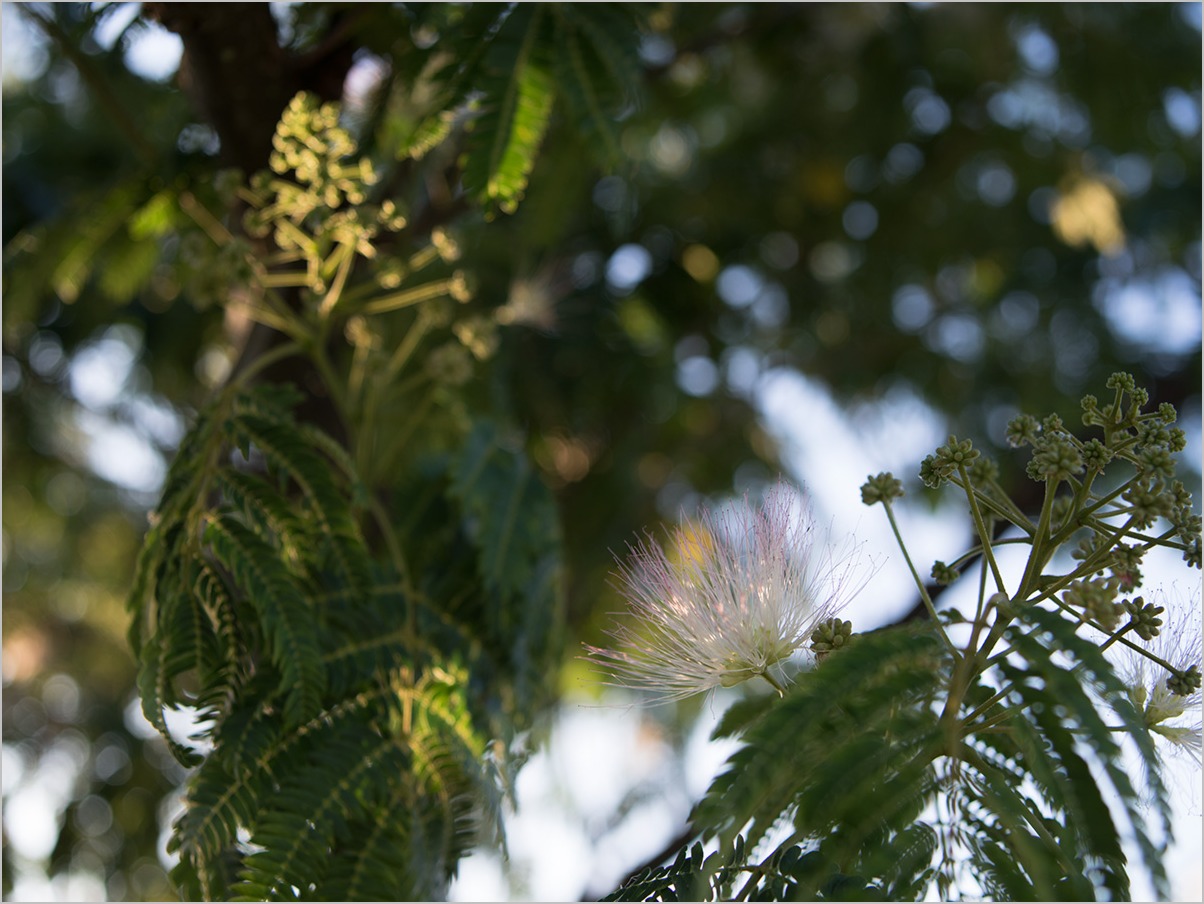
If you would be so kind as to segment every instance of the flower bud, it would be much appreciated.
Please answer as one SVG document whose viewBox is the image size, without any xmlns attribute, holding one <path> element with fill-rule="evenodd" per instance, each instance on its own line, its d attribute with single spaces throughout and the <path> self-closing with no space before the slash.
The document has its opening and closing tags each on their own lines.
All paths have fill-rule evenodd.
<svg viewBox="0 0 1204 904">
<path fill-rule="evenodd" d="M 852 622 L 833 617 L 820 622 L 810 633 L 810 648 L 817 656 L 820 661 L 834 651 L 847 645 L 853 635 Z"/>
</svg>

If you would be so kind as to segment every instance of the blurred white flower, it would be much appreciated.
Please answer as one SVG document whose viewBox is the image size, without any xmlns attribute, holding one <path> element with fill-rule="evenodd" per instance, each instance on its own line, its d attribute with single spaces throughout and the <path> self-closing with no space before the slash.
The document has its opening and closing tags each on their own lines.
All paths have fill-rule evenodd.
<svg viewBox="0 0 1204 904">
<path fill-rule="evenodd" d="M 1173 693 L 1166 682 L 1170 676 L 1166 669 L 1132 649 L 1123 646 L 1118 653 L 1118 673 L 1128 688 L 1129 697 L 1140 712 L 1149 731 L 1168 742 L 1172 752 L 1188 753 L 1199 761 L 1202 750 L 1201 692 L 1198 687 L 1186 696 Z M 1186 601 L 1160 590 L 1150 595 L 1151 601 L 1166 608 L 1166 625 L 1156 637 L 1141 645 L 1182 672 L 1201 663 L 1201 615 L 1198 597 Z"/>
<path fill-rule="evenodd" d="M 617 643 L 615 650 L 586 646 L 588 659 L 610 674 L 610 684 L 649 691 L 658 703 L 673 700 L 761 676 L 781 691 L 781 682 L 769 671 L 784 660 L 805 645 L 814 626 L 837 613 L 869 578 L 871 569 L 860 564 L 859 547 L 848 545 L 835 552 L 820 535 L 805 501 L 783 484 L 770 490 L 759 510 L 747 503 L 704 513 L 697 522 L 680 525 L 673 531 L 668 552 L 649 538 L 630 548 L 627 563 L 619 562 L 617 587 L 629 601 L 634 619 L 607 631 Z"/>
</svg>

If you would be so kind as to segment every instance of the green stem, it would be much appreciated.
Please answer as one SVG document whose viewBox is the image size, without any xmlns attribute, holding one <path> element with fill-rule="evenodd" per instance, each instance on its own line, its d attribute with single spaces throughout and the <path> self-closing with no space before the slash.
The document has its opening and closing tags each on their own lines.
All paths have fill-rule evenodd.
<svg viewBox="0 0 1204 904">
<path fill-rule="evenodd" d="M 266 273 L 260 277 L 259 282 L 265 288 L 295 288 L 309 286 L 310 280 L 308 274 L 297 271 L 292 272 Z"/>
<path fill-rule="evenodd" d="M 246 310 L 250 319 L 269 327 L 289 337 L 295 341 L 300 341 L 305 338 L 295 323 L 269 308 L 262 307 L 251 303 L 246 305 Z"/>
<path fill-rule="evenodd" d="M 344 243 L 339 245 L 331 257 L 339 256 L 336 273 L 329 289 L 323 299 L 319 308 L 319 316 L 326 319 L 338 304 L 340 299 L 355 258 L 353 246 Z"/>
<path fill-rule="evenodd" d="M 974 557 L 982 555 L 983 551 L 982 547 L 976 545 L 967 550 L 957 558 L 948 563 L 952 567 L 960 567 L 966 562 Z M 993 546 L 1018 545 L 1030 545 L 1031 541 L 1029 537 L 1014 537 L 1010 538 L 1003 538 L 993 541 Z"/>
<path fill-rule="evenodd" d="M 337 412 L 347 431 L 349 448 L 353 450 L 355 442 L 355 425 L 351 419 L 347 398 L 340 390 L 340 382 L 323 344 L 316 341 L 310 341 L 308 348 L 310 357 L 320 374 Z"/>
<path fill-rule="evenodd" d="M 253 360 L 236 376 L 232 378 L 225 388 L 226 393 L 239 390 L 253 377 L 280 360 L 302 352 L 302 348 L 296 341 L 290 341 L 265 352 Z"/>
<path fill-rule="evenodd" d="M 1149 651 L 1149 650 L 1131 641 L 1124 637 L 1117 637 L 1118 642 L 1142 655 L 1151 661 L 1159 665 L 1174 675 L 1178 675 L 1182 674 L 1182 670 L 1176 667 L 1166 660 Z"/>
<path fill-rule="evenodd" d="M 406 263 L 407 270 L 411 272 L 416 272 L 424 268 L 438 257 L 438 251 L 434 244 L 432 243 L 421 249 L 410 257 Z"/>
<path fill-rule="evenodd" d="M 959 658 L 958 652 L 946 633 L 924 584 L 917 571 L 906 548 L 893 511 L 890 499 L 884 499 L 883 503 L 891 527 L 895 537 L 930 617 L 936 627 L 943 642 L 955 660 Z"/>
<path fill-rule="evenodd" d="M 1085 523 L 1085 519 L 1094 514 L 1101 508 L 1120 496 L 1128 489 L 1132 482 L 1131 478 L 1129 481 L 1100 497 L 1079 512 L 1078 523 Z M 1073 528 L 1077 528 L 1077 523 L 1073 527 L 1069 525 L 1063 528 L 1063 532 L 1073 532 Z"/>
<path fill-rule="evenodd" d="M 433 403 L 433 394 L 428 392 L 411 412 L 404 426 L 393 439 L 386 452 L 379 460 L 380 466 L 386 469 L 391 468 L 393 459 L 399 454 L 411 435 L 417 428 L 424 418 Z"/>
<path fill-rule="evenodd" d="M 998 702 L 1007 696 L 1008 690 L 1004 689 L 997 692 L 986 701 L 971 712 L 966 718 L 967 725 L 979 718 Z"/>
<path fill-rule="evenodd" d="M 193 219 L 217 246 L 223 247 L 234 238 L 227 228 L 189 191 L 184 191 L 179 194 L 178 201 L 181 209 Z"/>
<path fill-rule="evenodd" d="M 363 404 L 361 425 L 363 438 L 362 444 L 364 453 L 368 455 L 375 444 L 378 433 L 378 415 L 385 392 L 389 388 L 429 329 L 429 318 L 420 313 L 411 325 L 381 373 L 374 375 L 366 390 Z"/>
<path fill-rule="evenodd" d="M 785 688 L 775 679 L 774 679 L 768 670 L 759 673 L 761 677 L 775 689 L 778 693 L 780 698 L 784 698 L 785 694 Z"/>
<path fill-rule="evenodd" d="M 362 313 L 371 315 L 388 312 L 446 295 L 451 285 L 451 280 L 439 280 L 428 284 L 396 293 L 380 297 L 369 302 L 360 309 Z"/>
<path fill-rule="evenodd" d="M 1042 508 L 1037 526 L 1032 539 L 1033 548 L 1030 554 L 1017 596 L 1018 601 L 1026 599 L 1031 593 L 1048 557 L 1045 550 L 1052 519 L 1052 510 L 1058 482 L 1053 478 L 1047 478 Z"/>
<path fill-rule="evenodd" d="M 1010 523 L 1024 531 L 1031 536 L 1035 528 L 1032 523 L 1004 492 L 995 481 L 991 481 L 991 486 L 997 490 L 1001 498 L 997 499 L 975 487 L 960 476 L 956 477 L 950 476 L 950 482 L 963 490 L 973 492 L 980 505 L 994 515 Z"/>
<path fill-rule="evenodd" d="M 357 344 L 354 348 L 348 385 L 348 403 L 358 410 L 362 407 L 357 403 L 361 398 L 365 373 L 372 349 L 368 343 Z"/>
<path fill-rule="evenodd" d="M 1107 639 L 1104 643 L 1100 645 L 1100 651 L 1103 652 L 1116 642 L 1122 639 L 1122 635 L 1135 628 L 1137 623 L 1131 620 Z M 1076 665 L 1076 669 L 1080 667 Z"/>
<path fill-rule="evenodd" d="M 985 617 L 988 607 L 986 591 L 986 571 L 980 568 L 979 575 L 979 586 L 975 617 L 971 637 L 966 648 L 966 656 L 972 656 L 976 648 L 978 638 L 985 623 Z"/>
</svg>

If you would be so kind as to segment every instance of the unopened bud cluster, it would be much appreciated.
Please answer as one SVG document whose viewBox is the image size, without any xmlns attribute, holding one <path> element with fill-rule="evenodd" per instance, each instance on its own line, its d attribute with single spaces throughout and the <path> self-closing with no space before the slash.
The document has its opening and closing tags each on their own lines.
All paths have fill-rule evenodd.
<svg viewBox="0 0 1204 904">
<path fill-rule="evenodd" d="M 921 464 L 920 476 L 925 485 L 934 489 L 963 469 L 968 469 L 979 457 L 980 453 L 973 448 L 972 440 L 967 439 L 959 441 L 956 436 L 950 435 L 947 443 L 937 448 L 935 454 L 927 456 Z"/>
<path fill-rule="evenodd" d="M 295 252 L 308 260 L 312 291 L 324 293 L 329 276 L 322 265 L 333 247 L 346 247 L 362 257 L 371 259 L 376 253 L 374 242 L 381 231 L 395 232 L 405 227 L 407 219 L 392 200 L 376 205 L 366 204 L 368 189 L 379 180 L 369 158 L 355 156 L 358 149 L 355 140 L 338 123 L 338 107 L 334 104 L 318 104 L 313 96 L 302 91 L 289 102 L 273 137 L 273 152 L 269 159 L 270 172 L 256 173 L 244 198 L 252 205 L 243 218 L 248 234 L 262 238 L 271 236 L 275 245 L 285 252 Z"/>
<path fill-rule="evenodd" d="M 872 505 L 878 502 L 887 502 L 904 495 L 902 483 L 889 472 L 883 472 L 874 477 L 869 478 L 861 488 L 862 501 L 867 505 Z"/>
<path fill-rule="evenodd" d="M 1121 605 L 1115 601 L 1119 590 L 1114 581 L 1099 578 L 1074 582 L 1063 594 L 1063 602 L 1074 609 L 1082 610 L 1084 616 L 1109 631 L 1115 628 L 1123 611 Z"/>
<path fill-rule="evenodd" d="M 422 304 L 423 330 L 451 327 L 455 339 L 433 347 L 423 367 L 437 385 L 455 387 L 471 380 L 475 362 L 491 357 L 498 345 L 496 319 L 472 315 L 462 318 L 451 312 L 447 300 L 463 304 L 474 298 L 472 278 L 462 270 L 423 273 L 429 266 L 454 264 L 462 255 L 458 240 L 449 230 L 435 226 L 426 245 L 408 256 L 387 254 L 384 233 L 397 233 L 408 225 L 405 214 L 392 199 L 369 203 L 369 191 L 379 178 L 369 158 L 360 156 L 355 139 L 339 123 L 339 106 L 319 103 L 312 94 L 301 92 L 291 100 L 275 131 L 269 171 L 257 173 L 237 194 L 248 206 L 243 225 L 251 237 L 271 240 L 277 251 L 264 261 L 277 268 L 264 274 L 264 286 L 302 286 L 310 291 L 307 308 L 323 320 L 336 312 L 350 318 L 343 331 L 353 347 L 372 354 L 363 358 L 366 371 L 374 371 L 373 357 L 386 353 L 388 343 L 367 318 Z M 346 292 L 356 258 L 373 261 L 369 281 Z"/>
<path fill-rule="evenodd" d="M 938 585 L 948 585 L 954 583 L 961 574 L 956 568 L 938 560 L 934 564 L 931 571 L 931 577 Z"/>
<path fill-rule="evenodd" d="M 1166 680 L 1166 686 L 1174 695 L 1186 697 L 1190 695 L 1195 691 L 1201 688 L 1201 674 L 1198 666 L 1193 665 L 1183 672 L 1169 676 Z"/>
<path fill-rule="evenodd" d="M 1158 664 L 1171 674 L 1153 690 L 1145 683 L 1142 693 L 1158 702 L 1151 723 L 1161 732 L 1180 731 L 1199 748 L 1199 728 L 1167 727 L 1167 713 L 1182 715 L 1188 703 L 1198 706 L 1200 680 L 1198 639 L 1187 656 L 1168 657 L 1155 652 L 1165 642 L 1164 607 L 1143 598 L 1120 599 L 1143 585 L 1143 557 L 1157 545 L 1178 550 L 1190 567 L 1201 567 L 1201 518 L 1194 512 L 1192 496 L 1175 476 L 1176 457 L 1186 446 L 1185 432 L 1174 426 L 1177 412 L 1169 403 L 1144 412 L 1150 397 L 1129 374 L 1116 373 L 1106 382 L 1112 398 L 1102 402 L 1091 394 L 1082 399 L 1082 422 L 1097 435 L 1081 439 L 1055 414 L 1041 419 L 1022 413 L 1007 423 L 1006 437 L 1011 447 L 1031 447 L 1027 476 L 1046 485 L 1040 514 L 1025 512 L 999 486 L 997 466 L 974 448 L 970 440 L 952 436 L 922 461 L 918 478 L 931 489 L 951 482 L 965 492 L 975 526 L 977 545 L 950 564 L 937 560 L 930 576 L 940 586 L 960 580 L 959 565 L 981 558 L 997 592 L 979 606 L 980 618 L 991 613 L 1009 623 L 1030 605 L 1057 606 L 1073 624 L 1087 626 L 1105 650 L 1120 641 L 1123 648 Z M 1030 544 L 1034 551 L 1018 594 L 992 559 L 1001 523 L 1010 522 L 1020 534 L 1004 542 Z M 869 478 L 861 488 L 863 503 L 889 505 L 903 493 L 903 485 L 888 472 Z M 815 628 L 816 651 L 825 654 L 840 645 L 826 624 Z M 1054 553 L 1065 545 L 1074 548 L 1075 565 L 1058 574 Z M 942 616 L 920 588 L 932 616 L 943 622 L 955 618 Z M 1192 699 L 1172 705 L 1175 696 Z"/>
<path fill-rule="evenodd" d="M 820 622 L 810 633 L 810 648 L 821 661 L 829 654 L 846 646 L 850 641 L 853 635 L 852 622 L 833 617 Z"/>
<path fill-rule="evenodd" d="M 1123 601 L 1121 605 L 1124 611 L 1129 615 L 1131 624 L 1135 633 L 1144 640 L 1149 641 L 1160 633 L 1162 622 L 1161 616 L 1165 609 L 1152 603 L 1146 603 L 1143 597 L 1139 596 L 1131 601 Z"/>
</svg>

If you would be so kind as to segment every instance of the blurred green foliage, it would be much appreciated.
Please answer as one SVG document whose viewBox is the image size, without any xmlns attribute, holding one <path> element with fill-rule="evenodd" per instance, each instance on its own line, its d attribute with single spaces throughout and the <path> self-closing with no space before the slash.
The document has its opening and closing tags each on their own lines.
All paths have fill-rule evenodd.
<svg viewBox="0 0 1204 904">
<path fill-rule="evenodd" d="M 131 710 L 135 672 L 122 605 L 158 479 L 188 419 L 237 363 L 272 342 L 222 304 L 221 266 L 187 239 L 194 227 L 163 199 L 220 196 L 219 170 L 264 168 L 279 110 L 302 87 L 345 102 L 347 123 L 384 175 L 380 190 L 409 209 L 410 226 L 379 262 L 411 254 L 439 224 L 453 230 L 476 292 L 470 310 L 500 325 L 498 354 L 462 389 L 464 397 L 525 427 L 527 451 L 556 495 L 564 531 L 570 635 L 596 638 L 611 550 L 694 495 L 755 486 L 781 467 L 755 403 L 758 377 L 781 367 L 818 379 L 849 405 L 912 391 L 983 446 L 1004 445 L 1003 426 L 1014 412 L 1066 406 L 1120 368 L 1185 413 L 1200 409 L 1200 29 L 1198 4 L 692 4 L 604 5 L 595 22 L 568 5 L 538 15 L 521 6 L 508 27 L 542 28 L 559 53 L 534 58 L 523 88 L 538 135 L 521 135 L 499 181 L 460 171 L 460 154 L 481 139 L 446 110 L 463 86 L 508 75 L 472 54 L 483 42 L 479 9 L 455 4 L 307 4 L 274 9 L 233 5 L 131 4 L 5 4 L 6 32 L 21 28 L 23 69 L 7 68 L 4 85 L 4 594 L 5 895 L 21 870 L 100 875 L 111 897 L 160 899 L 172 894 L 156 854 L 163 800 L 183 774 Z M 73 764 L 46 862 L 23 864 L 10 845 L 19 794 L 62 755 Z M 179 75 L 164 81 L 141 74 L 135 49 L 164 31 L 155 18 L 184 35 L 189 51 Z M 311 392 L 308 418 L 328 419 L 317 383 L 283 372 Z M 607 35 L 640 34 L 636 54 Z M 524 150 L 539 148 L 526 182 Z M 1000 478 L 1022 490 L 1024 475 Z"/>
</svg>

